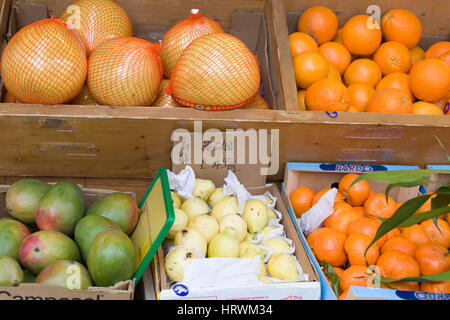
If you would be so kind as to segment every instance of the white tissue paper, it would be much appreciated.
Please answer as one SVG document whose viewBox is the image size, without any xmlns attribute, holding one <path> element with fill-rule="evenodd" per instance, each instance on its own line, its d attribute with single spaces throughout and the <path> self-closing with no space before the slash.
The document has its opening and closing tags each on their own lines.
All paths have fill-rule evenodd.
<svg viewBox="0 0 450 320">
<path fill-rule="evenodd" d="M 184 265 L 183 270 L 184 278 L 182 282 L 185 286 L 198 288 L 205 287 L 218 287 L 238 285 L 265 285 L 265 283 L 258 280 L 260 269 L 260 256 L 251 259 L 237 258 L 217 258 L 193 259 L 191 264 Z M 239 213 L 242 215 L 246 202 L 251 199 L 258 199 L 265 203 L 269 208 L 274 210 L 278 218 L 269 220 L 268 225 L 277 227 L 270 231 L 267 239 L 275 237 L 285 237 L 284 227 L 279 223 L 282 216 L 280 212 L 275 209 L 277 199 L 268 191 L 262 195 L 252 195 L 240 182 L 235 174 L 229 169 L 228 175 L 224 180 L 223 190 L 224 195 L 237 196 L 239 207 Z M 171 189 L 176 191 L 182 198 L 191 198 L 195 182 L 195 174 L 190 166 L 186 166 L 179 174 L 175 174 L 168 170 L 167 171 Z M 254 236 L 256 239 L 249 241 L 268 251 L 263 263 L 267 263 L 270 258 L 273 254 L 273 250 L 260 244 L 265 233 L 262 232 Z M 309 276 L 303 272 L 299 262 L 293 254 L 295 250 L 293 243 L 290 239 L 285 239 L 291 244 L 292 250 L 288 254 L 292 255 L 296 261 L 299 274 L 298 280 L 308 280 Z M 278 279 L 268 278 L 275 282 L 286 282 Z M 170 247 L 164 251 L 168 253 L 175 248 Z M 272 204 L 269 204 L 265 196 L 272 200 Z"/>
<path fill-rule="evenodd" d="M 168 180 L 169 180 L 170 189 L 177 191 L 178 195 L 186 199 L 193 197 L 192 192 L 194 188 L 195 182 L 195 174 L 193 170 L 190 166 L 187 166 L 177 174 L 174 173 L 167 169 Z"/>
<path fill-rule="evenodd" d="M 241 286 L 244 285 L 253 285 L 257 286 L 263 284 L 258 279 L 260 271 L 260 257 L 258 256 L 252 259 L 234 258 L 219 258 L 193 259 L 191 264 L 184 265 L 183 270 L 184 277 L 181 283 L 191 288 L 216 287 Z"/>
<path fill-rule="evenodd" d="M 299 225 L 306 237 L 311 233 L 322 225 L 323 221 L 331 215 L 334 211 L 333 207 L 335 198 L 338 191 L 336 188 L 332 188 L 313 206 L 298 219 Z"/>
</svg>

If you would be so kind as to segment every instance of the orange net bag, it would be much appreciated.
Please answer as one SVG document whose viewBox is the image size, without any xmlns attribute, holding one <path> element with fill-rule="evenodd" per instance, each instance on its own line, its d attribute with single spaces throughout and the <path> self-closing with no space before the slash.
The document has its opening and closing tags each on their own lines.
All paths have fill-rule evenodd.
<svg viewBox="0 0 450 320">
<path fill-rule="evenodd" d="M 132 37 L 127 37 L 109 40 L 100 45 L 91 55 L 89 59 L 88 72 L 88 83 L 89 89 L 95 100 L 102 105 L 135 106 L 150 106 L 156 97 L 159 91 L 160 83 L 162 77 L 158 55 L 155 51 L 153 44 L 145 40 Z"/>
<path fill-rule="evenodd" d="M 154 107 L 180 107 L 180 105 L 174 101 L 168 90 L 170 84 L 170 80 L 164 78 L 161 82 L 159 94 L 155 100 L 152 105 Z"/>
<path fill-rule="evenodd" d="M 25 103 L 48 104 L 60 104 L 72 100 L 81 90 L 86 79 L 87 67 L 87 60 L 85 51 L 76 37 L 60 19 L 45 19 L 24 27 L 13 36 L 3 52 L 1 62 L 1 74 L 4 84 L 8 91 L 19 100 Z"/>
<path fill-rule="evenodd" d="M 270 108 L 266 101 L 265 101 L 263 97 L 258 94 L 257 94 L 254 99 L 253 101 L 252 101 L 248 104 L 242 107 L 244 109 L 255 109 L 266 110 L 270 110 Z"/>
<path fill-rule="evenodd" d="M 87 57 L 91 54 L 93 50 L 105 41 L 120 37 L 131 37 L 133 34 L 132 23 L 126 11 L 118 4 L 114 1 L 110 0 L 79 0 L 74 2 L 64 10 L 61 19 L 67 22 L 72 29 L 78 34 L 86 49 Z"/>
<path fill-rule="evenodd" d="M 231 35 L 224 33 L 215 33 L 206 35 L 195 40 L 185 49 L 176 66 L 171 79 L 170 90 L 175 101 L 181 105 L 207 111 L 214 110 L 229 110 L 239 108 L 251 102 L 258 91 L 260 84 L 260 72 L 257 60 L 243 42 Z"/>
<path fill-rule="evenodd" d="M 87 84 L 85 84 L 82 89 L 80 93 L 71 101 L 71 104 L 76 105 L 98 105 L 88 88 Z"/>
<path fill-rule="evenodd" d="M 6 91 L 5 96 L 4 94 L 3 101 L 1 102 L 8 103 L 21 103 L 18 99 L 13 96 L 9 91 Z"/>
<path fill-rule="evenodd" d="M 190 12 L 190 17 L 180 22 L 170 29 L 164 36 L 162 41 L 161 54 L 162 60 L 163 60 L 164 74 L 166 78 L 170 79 L 176 64 L 182 53 L 192 41 L 204 35 L 212 33 L 221 33 L 225 31 L 223 29 L 218 23 L 211 19 L 206 17 L 203 17 L 199 11 L 195 9 Z"/>
</svg>

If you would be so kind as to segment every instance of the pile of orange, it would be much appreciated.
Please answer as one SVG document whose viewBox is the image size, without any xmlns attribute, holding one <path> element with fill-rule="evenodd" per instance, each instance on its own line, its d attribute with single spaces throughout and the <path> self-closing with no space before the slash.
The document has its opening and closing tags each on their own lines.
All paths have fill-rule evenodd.
<svg viewBox="0 0 450 320">
<path fill-rule="evenodd" d="M 372 17 L 364 14 L 353 16 L 339 28 L 338 18 L 332 10 L 323 6 L 313 6 L 303 12 L 298 21 L 297 31 L 290 35 L 291 54 L 293 59 L 295 76 L 298 89 L 299 110 L 398 113 L 433 114 L 441 115 L 448 111 L 450 102 L 450 41 L 436 42 L 425 51 L 418 46 L 422 33 L 422 23 L 415 14 L 405 9 L 392 9 L 384 14 L 379 25 Z"/>
<path fill-rule="evenodd" d="M 389 196 L 387 202 L 385 194 L 374 193 L 367 181 L 360 181 L 349 188 L 358 175 L 350 173 L 345 175 L 339 182 L 338 191 L 335 200 L 333 213 L 323 222 L 322 226 L 315 230 L 307 236 L 307 241 L 318 261 L 332 266 L 339 278 L 339 293 L 341 298 L 345 297 L 350 286 L 369 286 L 375 278 L 370 276 L 375 269 L 381 276 L 396 279 L 432 275 L 450 270 L 450 255 L 447 254 L 450 247 L 450 228 L 447 215 L 440 217 L 437 221 L 439 230 L 431 219 L 406 228 L 395 228 L 386 234 L 369 247 L 383 219 L 390 218 L 402 204 Z M 290 197 L 291 204 L 296 216 L 300 217 L 314 205 L 331 188 L 323 189 L 316 193 L 312 189 L 305 187 L 300 187 L 293 192 Z M 381 286 L 411 291 L 418 291 L 450 293 L 450 281 L 445 282 L 394 282 Z M 431 210 L 431 198 L 416 212 L 417 213 Z M 373 270 L 367 266 L 375 266 Z"/>
</svg>

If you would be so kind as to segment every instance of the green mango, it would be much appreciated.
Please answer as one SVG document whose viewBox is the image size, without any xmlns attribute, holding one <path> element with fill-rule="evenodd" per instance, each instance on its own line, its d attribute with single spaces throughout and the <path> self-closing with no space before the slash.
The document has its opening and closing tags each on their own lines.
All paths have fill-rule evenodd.
<svg viewBox="0 0 450 320">
<path fill-rule="evenodd" d="M 19 261 L 19 252 L 20 246 L 25 238 L 29 236 L 30 232 L 26 226 L 20 222 L 16 220 L 8 218 L 0 218 L 0 255 L 6 255 L 11 257 Z"/>
<path fill-rule="evenodd" d="M 42 199 L 36 212 L 36 223 L 40 230 L 49 230 L 58 231 L 69 236 L 73 235 L 75 227 L 78 222 L 84 215 L 85 209 L 84 196 L 80 188 L 74 183 L 70 181 L 62 181 L 53 186 Z"/>
<path fill-rule="evenodd" d="M 111 220 L 121 227 L 122 231 L 129 235 L 134 229 L 137 224 L 139 217 L 137 202 L 129 195 L 120 192 L 116 192 L 108 195 L 99 200 L 87 210 L 86 215 L 97 215 L 105 217 Z"/>
<path fill-rule="evenodd" d="M 90 215 L 82 218 L 78 223 L 75 228 L 74 235 L 75 240 L 79 247 L 82 255 L 83 261 L 87 262 L 88 252 L 91 244 L 93 240 L 100 232 L 108 230 L 113 230 L 122 231 L 120 227 L 115 223 L 109 219 L 102 216 Z"/>
<path fill-rule="evenodd" d="M 101 231 L 94 239 L 89 250 L 87 262 L 88 269 L 93 281 L 96 286 L 105 287 L 112 286 L 119 282 L 131 279 L 135 272 L 135 249 L 133 244 L 129 237 L 124 232 L 112 230 L 113 231 Z"/>
<path fill-rule="evenodd" d="M 50 184 L 34 179 L 24 179 L 19 181 L 18 181 L 11 185 L 6 194 L 6 208 L 9 214 L 9 215 L 26 224 L 35 224 L 35 213 L 41 200 L 51 188 Z"/>
</svg>

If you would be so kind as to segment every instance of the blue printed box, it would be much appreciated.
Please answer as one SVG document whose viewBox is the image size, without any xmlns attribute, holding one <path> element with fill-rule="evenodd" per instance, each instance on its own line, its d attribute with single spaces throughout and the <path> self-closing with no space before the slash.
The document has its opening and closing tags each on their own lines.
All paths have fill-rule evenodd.
<svg viewBox="0 0 450 320">
<path fill-rule="evenodd" d="M 360 174 L 377 171 L 392 171 L 420 169 L 416 166 L 386 165 L 350 164 L 316 163 L 287 163 L 285 173 L 284 181 L 282 187 L 282 193 L 292 219 L 295 225 L 309 257 L 318 272 L 321 284 L 321 300 L 335 300 L 337 299 L 320 267 L 318 262 L 306 240 L 305 236 L 301 230 L 296 216 L 293 210 L 289 199 L 291 194 L 299 187 L 308 187 L 317 192 L 325 188 L 336 187 L 340 179 L 347 173 L 356 173 Z M 359 297 L 370 299 L 372 297 L 378 299 L 383 296 L 386 299 L 404 299 L 405 295 L 395 294 L 397 290 L 383 289 L 371 289 L 368 291 L 364 291 L 364 295 L 358 296 L 360 292 L 359 287 L 353 287 L 352 295 L 348 296 L 355 299 Z M 419 194 L 419 187 L 413 188 L 395 188 L 391 190 L 390 195 L 395 201 L 406 201 Z M 372 190 L 377 193 L 384 193 L 387 184 L 369 181 Z M 383 292 L 389 292 L 389 294 L 383 294 Z"/>
</svg>

